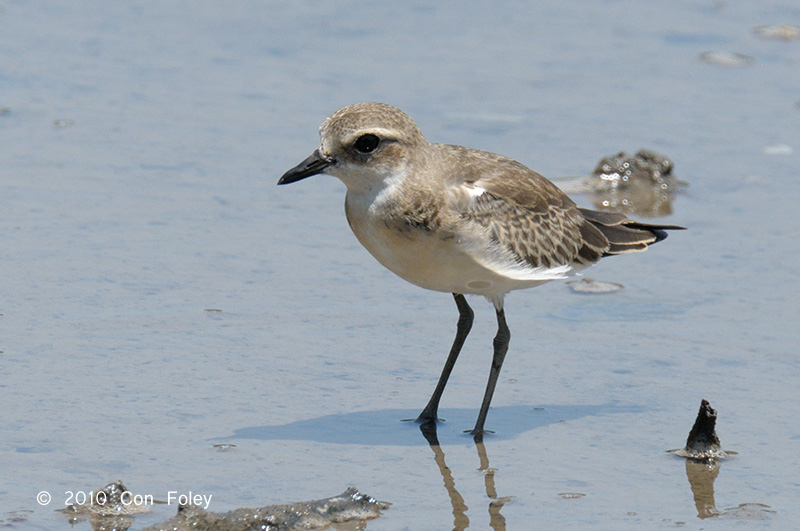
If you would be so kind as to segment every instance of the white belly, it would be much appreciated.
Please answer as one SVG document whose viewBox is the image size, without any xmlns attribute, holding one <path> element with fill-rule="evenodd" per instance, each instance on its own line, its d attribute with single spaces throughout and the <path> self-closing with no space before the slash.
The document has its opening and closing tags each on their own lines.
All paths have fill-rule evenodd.
<svg viewBox="0 0 800 531">
<path fill-rule="evenodd" d="M 351 228 L 362 245 L 384 266 L 402 278 L 416 285 L 431 290 L 454 293 L 482 295 L 497 303 L 510 291 L 538 285 L 558 277 L 540 278 L 512 278 L 475 257 L 482 253 L 476 252 L 476 234 L 456 235 L 414 228 L 395 229 L 389 226 L 381 219 L 353 209 L 348 204 L 347 213 Z"/>
</svg>

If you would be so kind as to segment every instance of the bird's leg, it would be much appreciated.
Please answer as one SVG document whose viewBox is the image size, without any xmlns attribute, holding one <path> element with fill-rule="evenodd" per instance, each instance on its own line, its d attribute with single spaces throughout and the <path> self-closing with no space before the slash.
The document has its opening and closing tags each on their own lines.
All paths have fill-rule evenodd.
<svg viewBox="0 0 800 531">
<path fill-rule="evenodd" d="M 485 432 L 484 425 L 488 411 L 504 359 L 507 352 L 510 339 L 510 331 L 506 323 L 504 311 L 501 307 L 496 310 L 498 325 L 498 331 L 493 341 L 494 353 L 489 378 L 477 421 L 474 429 L 467 432 L 472 434 L 476 442 L 481 442 Z"/>
<path fill-rule="evenodd" d="M 453 368 L 456 362 L 463 345 L 471 329 L 473 321 L 474 315 L 472 310 L 468 304 L 464 294 L 453 294 L 459 313 L 456 335 L 446 362 L 443 369 L 436 387 L 428 403 L 418 417 L 417 421 L 422 423 L 431 422 L 436 422 L 438 419 L 438 410 L 439 402 Z"/>
</svg>

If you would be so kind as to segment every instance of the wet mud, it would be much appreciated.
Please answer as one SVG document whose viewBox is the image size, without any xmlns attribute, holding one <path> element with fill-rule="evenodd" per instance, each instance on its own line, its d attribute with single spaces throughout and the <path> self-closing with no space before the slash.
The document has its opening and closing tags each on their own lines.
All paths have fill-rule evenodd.
<svg viewBox="0 0 800 531">
<path fill-rule="evenodd" d="M 325 529 L 332 525 L 348 522 L 362 522 L 379 517 L 390 505 L 363 494 L 351 486 L 340 494 L 332 497 L 309 501 L 252 508 L 241 508 L 223 513 L 209 512 L 196 505 L 180 504 L 176 516 L 158 524 L 146 527 L 143 531 L 247 531 L 251 530 L 280 531 Z M 141 498 L 129 492 L 121 481 L 116 481 L 99 490 L 97 496 L 88 503 L 70 505 L 60 511 L 67 515 L 71 524 L 88 521 L 95 531 L 115 530 L 125 531 L 134 524 L 135 516 L 148 512 L 147 503 L 136 502 Z"/>
</svg>

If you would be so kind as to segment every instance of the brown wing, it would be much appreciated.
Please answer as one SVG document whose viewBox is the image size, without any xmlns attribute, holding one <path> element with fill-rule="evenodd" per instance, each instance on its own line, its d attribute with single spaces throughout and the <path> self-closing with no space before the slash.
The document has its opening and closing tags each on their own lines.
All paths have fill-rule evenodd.
<svg viewBox="0 0 800 531">
<path fill-rule="evenodd" d="M 599 259 L 606 251 L 608 245 L 603 235 L 586 224 L 576 211 L 552 208 L 539 212 L 511 203 L 487 191 L 474 201 L 475 208 L 464 215 L 489 229 L 493 240 L 512 251 L 519 259 L 534 267 L 552 268 L 575 263 L 591 263 Z M 594 245 L 590 246 L 585 245 L 585 239 L 590 239 Z"/>
<path fill-rule="evenodd" d="M 489 229 L 492 239 L 509 250 L 522 261 L 534 267 L 550 268 L 565 265 L 589 265 L 608 255 L 646 250 L 647 246 L 667 237 L 664 230 L 683 228 L 669 225 L 651 225 L 635 222 L 621 214 L 600 212 L 578 208 L 566 194 L 547 179 L 516 161 L 490 153 L 470 150 L 473 160 L 466 166 L 468 175 L 461 181 L 464 185 L 484 192 L 473 194 L 471 200 L 462 207 L 460 215 Z M 459 150 L 462 164 L 466 153 Z"/>
<path fill-rule="evenodd" d="M 473 164 L 472 169 L 491 169 L 491 173 L 478 171 L 473 177 L 465 179 L 464 185 L 484 192 L 474 194 L 461 210 L 461 216 L 488 228 L 493 240 L 510 251 L 521 261 L 533 267 L 551 268 L 566 265 L 587 265 L 600 259 L 608 251 L 609 244 L 604 235 L 586 220 L 577 207 L 567 195 L 545 178 L 513 160 L 479 151 L 478 157 L 492 164 Z"/>
</svg>

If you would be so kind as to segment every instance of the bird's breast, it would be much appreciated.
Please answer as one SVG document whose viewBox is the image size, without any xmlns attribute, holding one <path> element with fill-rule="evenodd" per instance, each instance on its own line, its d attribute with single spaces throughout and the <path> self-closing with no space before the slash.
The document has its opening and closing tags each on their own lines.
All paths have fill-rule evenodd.
<svg viewBox="0 0 800 531">
<path fill-rule="evenodd" d="M 527 281 L 521 283 L 499 273 L 481 261 L 476 251 L 486 238 L 485 245 L 489 245 L 488 236 L 482 232 L 471 232 L 453 223 L 446 212 L 436 212 L 434 208 L 422 202 L 415 208 L 390 202 L 364 201 L 349 194 L 344 205 L 349 225 L 361 244 L 385 267 L 407 281 L 426 289 L 445 292 L 483 295 L 492 300 L 497 300 L 510 290 L 542 283 Z"/>
</svg>

